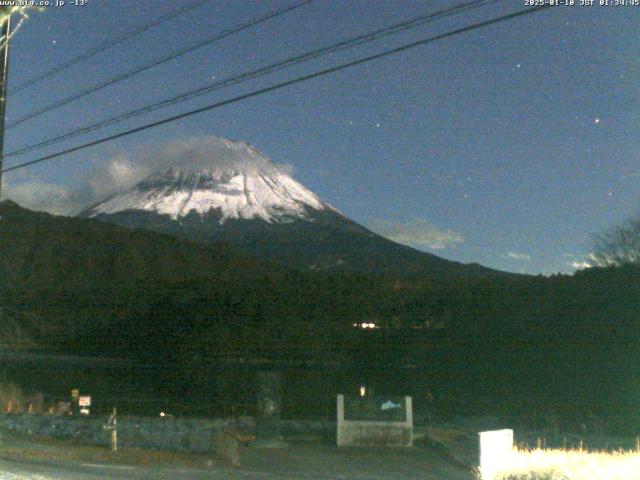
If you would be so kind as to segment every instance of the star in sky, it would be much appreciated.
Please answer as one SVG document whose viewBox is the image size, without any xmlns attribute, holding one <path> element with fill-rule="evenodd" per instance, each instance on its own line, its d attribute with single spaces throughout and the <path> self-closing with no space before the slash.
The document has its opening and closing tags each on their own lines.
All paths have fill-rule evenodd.
<svg viewBox="0 0 640 480">
<path fill-rule="evenodd" d="M 627 118 L 627 128 L 609 129 L 618 115 L 630 116 L 629 85 L 636 85 L 640 75 L 622 52 L 637 30 L 637 19 L 621 10 L 572 9 L 539 14 L 405 51 L 313 82 L 182 120 L 178 123 L 99 145 L 59 163 L 44 163 L 32 170 L 34 178 L 61 188 L 84 177 L 92 178 L 91 168 L 121 152 L 135 159 L 137 149 L 192 137 L 215 135 L 250 142 L 274 160 L 296 164 L 296 179 L 357 221 L 378 217 L 388 222 L 420 216 L 454 231 L 464 232 L 464 239 L 450 259 L 514 271 L 522 266 L 502 252 L 545 252 L 532 258 L 525 268 L 529 274 L 573 270 L 566 262 L 579 261 L 588 253 L 590 235 L 636 209 L 640 182 L 628 177 L 624 189 L 614 189 L 607 182 L 639 170 L 633 154 L 640 146 L 633 117 Z M 382 19 L 376 9 L 366 9 L 358 2 L 345 2 L 343 9 L 335 9 L 330 2 L 314 2 L 282 21 L 267 22 L 229 40 L 172 61 L 163 67 L 163 90 L 148 101 L 183 92 L 195 71 L 205 83 L 247 70 L 242 53 L 260 47 L 265 65 L 292 54 L 290 42 L 300 54 L 354 36 L 353 25 L 344 18 L 358 18 L 358 29 L 363 33 L 431 11 L 429 2 L 386 2 L 380 2 L 394 18 Z M 156 0 L 137 0 L 128 11 L 126 22 L 105 2 L 95 2 L 87 9 L 50 9 L 46 15 L 34 15 L 16 38 L 11 56 L 11 83 L 14 87 L 92 47 L 77 43 L 78 38 L 106 38 L 132 29 L 174 9 Z M 285 0 L 216 2 L 175 21 L 123 43 L 52 78 L 53 85 L 83 88 L 119 74 L 137 64 L 140 51 L 152 59 L 196 41 L 249 20 L 255 7 L 270 11 Z M 161 74 L 152 69 L 126 85 L 114 85 L 107 93 L 69 104 L 64 114 L 79 119 L 77 126 L 122 113 L 121 106 L 141 104 Z M 56 111 L 36 119 L 30 128 L 7 130 L 7 149 L 14 149 L 66 131 Z M 8 117 L 17 118 L 52 102 L 46 89 L 35 88 L 10 100 Z M 414 40 L 407 37 L 386 37 L 371 45 L 371 54 Z M 538 88 L 543 75 L 572 88 L 569 93 L 557 88 Z M 466 12 L 464 22 L 483 21 L 492 13 L 482 10 Z M 290 98 L 300 106 L 284 115 L 272 115 Z M 167 116 L 183 112 L 186 107 L 177 104 L 160 113 Z M 317 63 L 299 66 L 301 75 L 317 71 Z M 607 170 L 593 171 L 601 158 L 608 158 Z M 599 196 L 583 196 L 585 181 Z M 390 162 L 398 165 L 391 180 L 386 173 Z M 272 83 L 269 78 L 252 85 L 259 89 Z M 314 120 L 319 116 L 338 121 L 325 123 Z M 525 238 L 517 248 L 510 242 L 515 238 Z M 353 50 L 354 60 L 366 52 Z M 616 209 L 598 207 L 616 202 Z M 308 26 L 310 35 L 298 35 Z M 570 251 L 576 258 L 561 257 Z M 558 127 L 549 133 L 548 124 Z"/>
</svg>

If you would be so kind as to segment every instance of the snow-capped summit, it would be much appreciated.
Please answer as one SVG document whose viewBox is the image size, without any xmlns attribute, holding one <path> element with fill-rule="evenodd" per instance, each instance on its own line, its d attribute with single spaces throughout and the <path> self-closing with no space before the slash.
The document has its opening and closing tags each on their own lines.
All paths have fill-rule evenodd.
<svg viewBox="0 0 640 480">
<path fill-rule="evenodd" d="M 263 154 L 246 143 L 217 138 L 209 159 L 198 160 L 196 167 L 172 167 L 164 171 L 152 174 L 126 191 L 114 194 L 85 211 L 82 216 L 94 217 L 104 213 L 108 215 L 126 211 L 145 211 L 170 216 L 174 221 L 193 212 L 201 215 L 215 214 L 221 225 L 230 219 L 261 219 L 269 223 L 277 223 L 307 218 L 309 209 L 320 210 L 332 209 L 310 191 L 276 166 Z"/>
<path fill-rule="evenodd" d="M 367 272 L 402 276 L 427 276 L 431 278 L 448 278 L 454 276 L 483 276 L 498 273 L 477 265 L 463 265 L 395 243 L 374 233 L 343 215 L 295 180 L 256 149 L 245 143 L 212 138 L 194 146 L 188 142 L 171 147 L 165 163 L 160 156 L 154 159 L 157 171 L 131 187 L 109 197 L 78 215 L 130 228 L 150 230 L 200 243 L 226 243 L 246 252 L 298 269 L 317 271 Z"/>
</svg>

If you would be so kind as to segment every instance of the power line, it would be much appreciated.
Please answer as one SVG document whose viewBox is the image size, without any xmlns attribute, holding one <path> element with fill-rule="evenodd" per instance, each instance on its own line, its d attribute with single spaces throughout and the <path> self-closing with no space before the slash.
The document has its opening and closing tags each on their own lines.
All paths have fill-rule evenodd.
<svg viewBox="0 0 640 480">
<path fill-rule="evenodd" d="M 256 78 L 333 53 L 358 46 L 370 42 L 450 16 L 457 15 L 466 11 L 499 2 L 504 0 L 475 0 L 457 6 L 418 17 L 361 35 L 306 53 L 290 57 L 259 69 L 246 72 L 237 75 L 173 97 L 138 108 L 78 129 L 73 129 L 61 134 L 31 145 L 25 146 L 5 154 L 5 158 L 28 153 L 65 140 L 96 131 L 151 112 L 179 103 Z"/>
<path fill-rule="evenodd" d="M 178 57 L 242 31 L 259 24 L 285 14 L 308 4 L 316 0 L 302 0 L 293 5 L 282 8 L 268 14 L 258 17 L 234 27 L 208 37 L 204 40 L 190 46 L 166 55 L 162 56 L 147 64 L 134 68 L 102 82 L 94 85 L 32 112 L 9 124 L 6 129 L 10 129 L 36 117 L 89 95 L 121 81 L 128 79 L 143 72 L 170 61 Z"/>
<path fill-rule="evenodd" d="M 112 135 L 36 159 L 3 169 L 0 174 L 30 166 L 101 144 L 110 141 L 153 128 L 250 98 L 281 89 L 285 87 L 330 74 L 375 60 L 400 53 L 413 48 L 474 30 L 506 21 L 543 10 L 552 5 L 543 5 L 505 15 L 478 23 L 414 42 L 376 54 L 286 81 L 245 94 L 241 95 L 184 113 L 173 116 L 132 129 Z"/>
<path fill-rule="evenodd" d="M 20 84 L 15 88 L 11 90 L 10 94 L 16 94 L 21 91 L 65 70 L 85 60 L 117 45 L 133 37 L 143 33 L 172 19 L 197 8 L 211 0 L 198 0 L 164 14 L 152 21 L 114 38 L 95 47 L 71 59 L 64 63 L 34 77 Z"/>
</svg>

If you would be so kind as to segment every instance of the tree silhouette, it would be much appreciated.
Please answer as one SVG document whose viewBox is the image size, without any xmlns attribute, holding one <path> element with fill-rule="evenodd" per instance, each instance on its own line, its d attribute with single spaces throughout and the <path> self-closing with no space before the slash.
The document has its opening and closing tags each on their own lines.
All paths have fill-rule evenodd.
<svg viewBox="0 0 640 480">
<path fill-rule="evenodd" d="M 604 267 L 628 265 L 633 264 L 637 265 L 640 264 L 640 214 L 636 214 L 621 224 L 612 228 L 605 232 L 596 236 L 594 240 L 594 251 L 591 257 L 591 262 L 596 266 Z"/>
</svg>

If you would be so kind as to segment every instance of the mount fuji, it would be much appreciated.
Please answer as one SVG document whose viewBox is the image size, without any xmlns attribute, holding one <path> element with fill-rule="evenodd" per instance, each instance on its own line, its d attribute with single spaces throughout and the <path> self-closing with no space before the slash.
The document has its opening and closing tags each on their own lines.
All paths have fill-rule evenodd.
<svg viewBox="0 0 640 480">
<path fill-rule="evenodd" d="M 113 194 L 77 215 L 131 228 L 146 229 L 204 243 L 227 243 L 258 256 L 279 262 L 298 269 L 324 271 L 362 272 L 406 276 L 420 275 L 441 278 L 456 276 L 482 276 L 503 273 L 474 264 L 459 264 L 391 241 L 372 232 L 348 218 L 295 180 L 256 149 L 244 142 L 216 139 L 210 158 L 188 168 L 173 166 L 151 174 L 127 190 Z"/>
</svg>

